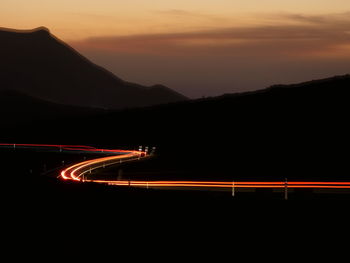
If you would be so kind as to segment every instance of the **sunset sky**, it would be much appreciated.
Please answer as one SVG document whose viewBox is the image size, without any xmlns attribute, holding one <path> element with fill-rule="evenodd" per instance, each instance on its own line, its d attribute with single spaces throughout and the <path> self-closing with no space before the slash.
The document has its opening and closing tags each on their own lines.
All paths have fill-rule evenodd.
<svg viewBox="0 0 350 263">
<path fill-rule="evenodd" d="M 160 83 L 191 97 L 209 96 L 232 92 L 259 89 L 272 84 L 297 82 L 336 75 L 350 73 L 350 0 L 219 0 L 152 0 L 130 0 L 126 1 L 114 0 L 1 0 L 0 9 L 0 27 L 22 29 L 29 29 L 41 26 L 49 28 L 52 33 L 72 46 L 96 63 L 105 67 L 123 79 L 147 85 Z"/>
</svg>

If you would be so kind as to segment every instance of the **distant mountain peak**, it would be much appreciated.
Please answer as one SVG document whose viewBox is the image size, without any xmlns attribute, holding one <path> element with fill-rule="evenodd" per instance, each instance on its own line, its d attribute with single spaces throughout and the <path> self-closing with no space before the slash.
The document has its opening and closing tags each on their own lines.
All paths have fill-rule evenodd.
<svg viewBox="0 0 350 263">
<path fill-rule="evenodd" d="M 6 28 L 0 27 L 0 31 L 7 32 L 18 33 L 23 34 L 40 33 L 50 34 L 50 30 L 47 27 L 41 26 L 33 29 L 16 29 Z"/>
<path fill-rule="evenodd" d="M 17 30 L 5 28 L 0 28 L 0 89 L 18 90 L 31 96 L 58 103 L 78 106 L 116 109 L 138 107 L 169 103 L 188 99 L 186 97 L 164 86 L 156 85 L 152 87 L 147 87 L 122 80 L 107 70 L 90 61 L 74 49 L 53 35 L 47 27 L 39 27 L 29 30 Z"/>
<path fill-rule="evenodd" d="M 49 29 L 45 27 L 39 27 L 34 29 L 30 31 L 29 32 L 29 33 L 36 34 L 48 35 L 50 36 L 51 34 Z"/>
<path fill-rule="evenodd" d="M 33 31 L 45 31 L 49 33 L 50 33 L 50 30 L 48 28 L 44 26 L 39 26 L 41 27 L 38 27 L 32 30 Z"/>
</svg>

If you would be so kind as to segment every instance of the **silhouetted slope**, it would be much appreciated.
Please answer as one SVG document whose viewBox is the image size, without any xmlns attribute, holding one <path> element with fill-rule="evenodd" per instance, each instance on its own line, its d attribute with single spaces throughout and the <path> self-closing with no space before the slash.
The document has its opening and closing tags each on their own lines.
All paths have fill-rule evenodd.
<svg viewBox="0 0 350 263">
<path fill-rule="evenodd" d="M 0 89 L 7 89 L 18 90 L 30 95 L 50 101 L 66 104 L 94 107 L 117 108 L 133 107 L 167 103 L 186 99 L 184 96 L 163 86 L 146 87 L 124 81 L 114 75 L 103 68 L 94 64 L 54 36 L 45 27 L 29 31 L 7 30 L 0 28 Z"/>
<path fill-rule="evenodd" d="M 42 140 L 56 142 L 58 141 L 109 147 L 127 147 L 142 145 L 157 146 L 160 160 L 154 167 L 162 167 L 166 170 L 196 170 L 188 174 L 204 177 L 215 175 L 219 177 L 223 175 L 227 178 L 266 178 L 278 176 L 280 179 L 296 177 L 300 179 L 318 176 L 347 176 L 349 170 L 346 152 L 350 147 L 349 135 L 350 131 L 348 123 L 350 108 L 350 77 L 347 75 L 328 79 L 287 86 L 275 86 L 261 91 L 239 94 L 230 94 L 219 97 L 136 109 L 125 110 L 89 118 L 65 120 L 65 127 L 56 127 L 54 123 L 39 124 L 35 129 L 40 131 L 29 134 L 12 134 L 13 138 L 28 138 L 32 141 Z M 85 125 L 89 127 L 82 133 L 78 128 Z M 40 132 L 42 124 L 49 133 Z"/>
</svg>

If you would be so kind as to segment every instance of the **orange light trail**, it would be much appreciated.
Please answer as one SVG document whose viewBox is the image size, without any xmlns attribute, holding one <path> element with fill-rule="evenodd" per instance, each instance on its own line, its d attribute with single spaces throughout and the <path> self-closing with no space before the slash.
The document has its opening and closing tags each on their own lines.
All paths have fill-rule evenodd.
<svg viewBox="0 0 350 263">
<path fill-rule="evenodd" d="M 294 182 L 287 183 L 283 182 L 225 182 L 213 182 L 191 181 L 118 181 L 96 180 L 91 180 L 91 182 L 104 183 L 111 185 L 123 186 L 142 187 L 189 187 L 212 188 L 276 188 L 286 188 L 284 187 L 293 188 L 322 188 L 345 189 L 350 189 L 350 182 L 304 182 L 297 182 L 297 184 Z"/>
<path fill-rule="evenodd" d="M 83 179 L 83 175 L 96 169 L 128 161 L 139 160 L 142 156 L 146 157 L 147 156 L 145 152 L 135 151 L 122 151 L 124 154 L 113 156 L 104 157 L 95 159 L 89 160 L 75 164 L 67 168 L 61 172 L 61 177 L 66 180 L 69 179 L 77 181 L 86 181 Z"/>
<path fill-rule="evenodd" d="M 241 182 L 213 181 L 149 181 L 135 180 L 131 181 L 119 180 L 86 180 L 82 179 L 84 174 L 88 172 L 108 165 L 112 165 L 127 161 L 131 161 L 140 159 L 142 153 L 137 151 L 129 151 L 128 153 L 116 156 L 105 157 L 91 160 L 76 164 L 62 171 L 61 176 L 62 178 L 71 180 L 105 184 L 118 186 L 139 187 L 169 187 L 208 188 L 273 188 L 313 188 L 336 189 L 350 189 L 350 182 L 304 182 L 300 181 L 292 182 L 281 182 L 277 181 L 267 182 L 251 182 L 245 181 Z"/>
<path fill-rule="evenodd" d="M 90 146 L 74 145 L 31 144 L 8 144 L 0 143 L 0 146 L 7 147 L 46 147 L 63 149 L 69 151 L 80 151 L 96 153 L 102 153 L 112 155 L 95 159 L 88 160 L 69 166 L 61 172 L 59 177 L 65 180 L 70 180 L 84 182 L 88 182 L 105 184 L 118 186 L 139 187 L 166 187 L 211 188 L 269 188 L 273 189 L 284 188 L 306 188 L 337 189 L 350 189 L 350 182 L 337 182 L 305 181 L 287 181 L 256 182 L 250 181 L 233 182 L 223 181 L 183 181 L 179 180 L 169 181 L 149 181 L 135 180 L 131 181 L 119 180 L 85 180 L 83 176 L 93 170 L 129 161 L 139 160 L 148 156 L 146 152 L 129 150 L 115 150 L 94 148 Z"/>
</svg>

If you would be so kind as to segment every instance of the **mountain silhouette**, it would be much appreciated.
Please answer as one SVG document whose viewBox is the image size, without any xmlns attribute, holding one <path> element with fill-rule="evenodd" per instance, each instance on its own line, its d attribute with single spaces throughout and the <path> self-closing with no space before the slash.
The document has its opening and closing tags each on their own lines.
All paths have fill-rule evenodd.
<svg viewBox="0 0 350 263">
<path fill-rule="evenodd" d="M 124 81 L 105 69 L 91 62 L 69 46 L 51 34 L 47 28 L 42 27 L 32 30 L 13 30 L 0 28 L 0 90 L 16 90 L 34 97 L 57 103 L 71 105 L 115 109 L 136 107 L 168 103 L 187 99 L 186 97 L 162 85 L 148 87 Z"/>
</svg>

